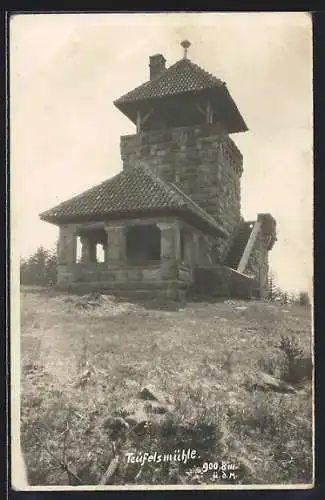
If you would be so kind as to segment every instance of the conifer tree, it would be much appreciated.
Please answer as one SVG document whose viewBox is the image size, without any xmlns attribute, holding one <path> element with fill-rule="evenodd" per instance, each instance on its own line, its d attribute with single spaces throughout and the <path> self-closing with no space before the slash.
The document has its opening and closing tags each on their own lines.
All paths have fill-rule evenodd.
<svg viewBox="0 0 325 500">
<path fill-rule="evenodd" d="M 20 264 L 20 276 L 21 284 L 30 285 L 39 285 L 44 286 L 56 283 L 56 251 L 52 250 L 47 250 L 41 245 L 32 256 L 27 259 L 21 259 Z"/>
</svg>

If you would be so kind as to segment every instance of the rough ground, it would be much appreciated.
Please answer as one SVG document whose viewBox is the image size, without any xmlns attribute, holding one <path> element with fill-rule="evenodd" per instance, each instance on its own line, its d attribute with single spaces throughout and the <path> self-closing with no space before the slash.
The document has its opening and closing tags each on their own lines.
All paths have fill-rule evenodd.
<svg viewBox="0 0 325 500">
<path fill-rule="evenodd" d="M 215 303 L 190 303 L 178 310 L 161 310 L 115 300 L 111 297 L 78 297 L 51 290 L 23 287 L 21 294 L 21 381 L 22 385 L 21 438 L 31 485 L 99 484 L 110 464 L 117 466 L 105 482 L 116 484 L 217 484 L 221 483 L 264 484 L 312 483 L 312 397 L 310 376 L 282 390 L 261 383 L 264 372 L 280 381 L 284 374 L 286 359 L 278 347 L 281 336 L 294 337 L 308 359 L 311 355 L 311 325 L 310 310 L 296 305 L 285 305 L 256 301 L 222 301 Z M 126 453 L 155 452 L 168 453 L 187 448 L 196 449 L 201 458 L 188 463 L 150 464 L 128 463 Z M 148 410 L 139 396 L 139 391 L 149 384 L 164 395 L 168 404 L 160 410 Z M 201 472 L 203 462 L 219 463 L 218 471 Z M 227 463 L 234 474 L 220 470 L 221 460 Z"/>
</svg>

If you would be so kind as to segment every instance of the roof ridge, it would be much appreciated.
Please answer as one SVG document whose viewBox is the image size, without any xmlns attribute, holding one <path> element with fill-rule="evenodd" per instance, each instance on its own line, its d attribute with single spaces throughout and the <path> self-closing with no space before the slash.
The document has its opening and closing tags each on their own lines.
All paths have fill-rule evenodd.
<svg viewBox="0 0 325 500">
<path fill-rule="evenodd" d="M 143 163 L 143 164 L 139 162 L 140 163 L 133 168 L 134 169 L 141 169 L 141 170 L 146 172 L 158 185 L 165 190 L 166 194 L 170 195 L 171 193 L 171 188 L 173 188 L 173 184 L 163 179 L 151 170 L 149 166 L 144 162 Z M 180 198 L 178 196 L 176 201 L 180 202 L 179 203 L 180 207 L 184 206 L 184 201 Z M 173 195 L 178 195 L 174 191 Z"/>
<path fill-rule="evenodd" d="M 122 170 L 113 176 L 79 193 L 61 202 L 57 205 L 50 209 L 43 211 L 38 215 L 42 215 L 49 211 L 57 210 L 62 205 L 70 202 L 75 201 L 85 196 L 90 194 L 94 191 L 95 192 L 102 186 L 106 186 L 113 182 L 119 177 L 123 177 L 131 173 L 136 169 L 139 168 L 142 170 L 146 169 L 147 173 L 151 173 L 150 169 L 145 165 L 138 164 L 140 165 L 135 165 L 131 171 Z"/>
<path fill-rule="evenodd" d="M 155 77 L 148 80 L 137 86 L 133 89 L 128 92 L 119 98 L 113 101 L 114 103 L 125 97 L 129 94 L 132 93 L 141 87 L 141 88 L 145 87 L 154 82 L 156 82 L 168 71 L 181 61 L 180 59 L 179 61 L 177 61 L 167 68 L 165 68 L 162 72 L 158 73 Z"/>
<path fill-rule="evenodd" d="M 211 79 L 217 83 L 221 85 L 226 85 L 226 83 L 222 80 L 215 76 L 213 73 L 209 72 L 200 66 L 196 63 L 189 59 L 185 59 L 183 60 L 189 61 L 192 66 L 196 69 L 200 70 L 202 72 Z"/>
<path fill-rule="evenodd" d="M 200 66 L 191 60 L 187 58 L 182 58 L 175 62 L 170 66 L 166 68 L 155 77 L 136 86 L 136 87 L 120 97 L 113 101 L 114 104 L 117 104 L 127 98 L 131 94 L 135 92 L 140 89 L 144 89 L 154 84 L 159 83 L 160 80 L 164 78 L 167 73 L 177 67 L 185 64 L 193 68 L 195 71 L 205 75 L 205 77 L 209 79 L 211 83 L 217 86 L 221 86 L 225 85 L 225 82 L 215 76 L 211 73 L 205 70 Z"/>
<path fill-rule="evenodd" d="M 175 184 L 170 182 L 169 184 L 175 189 L 198 210 L 200 214 L 211 222 L 214 226 L 218 227 L 218 229 L 221 229 L 219 225 L 213 216 L 212 216 L 205 210 L 199 205 L 188 195 L 180 188 Z"/>
<path fill-rule="evenodd" d="M 201 216 L 207 220 L 213 225 L 222 231 L 222 230 L 215 219 L 201 207 L 189 196 L 180 188 L 172 182 L 166 181 L 153 172 L 145 163 L 141 164 L 140 163 L 133 168 L 142 168 L 143 172 L 145 170 L 148 175 L 161 187 L 164 189 L 167 195 L 171 195 L 171 190 L 174 197 L 174 201 L 177 201 L 179 208 L 188 208 L 188 205 L 191 205 L 195 207 Z M 187 199 L 188 203 L 185 202 Z"/>
<path fill-rule="evenodd" d="M 105 185 L 105 186 L 110 183 L 114 181 L 115 179 L 123 174 L 123 170 L 111 177 L 77 194 L 68 199 L 61 202 L 50 209 L 48 209 L 44 211 L 37 215 L 41 216 L 45 214 L 50 211 L 52 211 L 58 209 L 64 204 L 74 201 L 75 201 L 83 197 L 88 194 L 91 194 L 92 191 L 96 191 L 100 186 Z"/>
<path fill-rule="evenodd" d="M 174 183 L 170 183 L 172 187 L 178 191 L 183 196 L 192 204 L 196 206 L 196 208 L 206 216 L 212 220 L 214 221 L 214 219 L 202 208 L 188 195 L 180 188 L 175 184 Z"/>
</svg>

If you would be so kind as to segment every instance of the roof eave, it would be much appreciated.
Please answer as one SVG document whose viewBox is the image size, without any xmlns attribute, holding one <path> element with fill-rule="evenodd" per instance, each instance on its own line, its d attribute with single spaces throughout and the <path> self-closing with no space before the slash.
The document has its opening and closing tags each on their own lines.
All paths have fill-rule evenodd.
<svg viewBox="0 0 325 500">
<path fill-rule="evenodd" d="M 140 211 L 118 212 L 107 214 L 80 215 L 64 216 L 53 216 L 40 214 L 40 219 L 44 222 L 50 223 L 58 226 L 66 224 L 80 224 L 87 221 L 110 220 L 119 220 L 136 217 L 165 215 L 174 216 L 181 215 L 185 219 L 190 220 L 197 226 L 204 227 L 206 231 L 212 235 L 224 238 L 227 237 L 227 232 L 217 225 L 217 223 L 212 223 L 185 207 L 181 208 L 170 208 L 146 210 Z"/>
<path fill-rule="evenodd" d="M 60 223 L 59 218 L 54 217 L 50 216 L 45 216 L 39 215 L 40 221 L 50 223 L 56 225 L 60 225 Z"/>
<path fill-rule="evenodd" d="M 223 90 L 226 95 L 228 100 L 230 104 L 233 109 L 233 113 L 236 115 L 237 127 L 233 127 L 235 128 L 230 133 L 246 132 L 250 130 L 249 129 L 235 102 L 230 93 L 225 83 L 222 87 Z"/>
<path fill-rule="evenodd" d="M 183 92 L 178 94 L 168 95 L 143 99 L 136 99 L 132 101 L 124 101 L 119 99 L 113 102 L 114 106 L 125 116 L 133 123 L 136 124 L 136 119 L 135 115 L 136 113 L 135 109 L 147 106 L 156 102 L 162 101 L 171 97 L 180 97 L 197 93 L 198 92 L 187 91 L 189 92 Z M 232 118 L 227 128 L 229 133 L 236 133 L 247 132 L 249 129 L 240 112 L 237 106 L 231 96 L 227 88 L 223 87 L 226 89 L 227 97 L 228 102 L 231 110 Z M 199 93 L 205 91 L 200 91 Z M 205 89 L 208 90 L 212 89 Z"/>
<path fill-rule="evenodd" d="M 106 213 L 91 214 L 67 215 L 63 216 L 45 215 L 40 214 L 40 219 L 45 222 L 51 223 L 56 225 L 71 224 L 76 224 L 88 221 L 111 220 L 119 220 L 129 218 L 150 216 L 161 215 L 176 215 L 181 210 L 174 207 L 169 208 L 156 208 L 141 210 L 135 210 Z"/>
</svg>

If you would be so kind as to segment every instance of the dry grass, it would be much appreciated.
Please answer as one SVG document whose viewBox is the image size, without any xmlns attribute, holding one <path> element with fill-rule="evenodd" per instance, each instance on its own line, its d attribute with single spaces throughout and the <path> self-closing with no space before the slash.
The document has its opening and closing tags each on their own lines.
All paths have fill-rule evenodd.
<svg viewBox="0 0 325 500">
<path fill-rule="evenodd" d="M 149 310 L 139 305 L 102 299 L 99 306 L 85 309 L 80 298 L 48 290 L 23 288 L 21 296 L 22 388 L 22 410 L 21 421 L 22 443 L 29 471 L 29 479 L 32 484 L 68 484 L 74 481 L 38 442 L 36 436 L 53 452 L 61 457 L 64 452 L 66 462 L 86 484 L 98 484 L 111 459 L 112 438 L 105 429 L 105 421 L 109 416 L 123 414 L 123 408 L 136 404 L 137 393 L 142 386 L 151 383 L 173 399 L 175 408 L 171 416 L 154 432 L 148 432 L 139 437 L 132 435 L 120 443 L 122 459 L 114 479 L 115 484 L 148 483 L 196 483 L 223 482 L 208 475 L 201 476 L 183 466 L 176 468 L 149 467 L 126 463 L 123 453 L 129 450 L 173 452 L 176 447 L 194 447 L 200 451 L 201 459 L 214 462 L 222 459 L 237 463 L 239 467 L 235 482 L 245 484 L 311 483 L 312 477 L 312 409 L 310 381 L 302 382 L 294 394 L 281 394 L 273 392 L 250 391 L 246 380 L 256 377 L 261 369 L 276 374 L 281 372 L 281 352 L 276 348 L 282 336 L 294 336 L 306 355 L 311 357 L 311 319 L 309 310 L 295 305 L 284 306 L 260 302 L 244 302 L 192 303 L 177 311 Z M 81 368 L 94 367 L 92 375 L 83 386 L 76 386 Z M 70 430 L 65 433 L 68 418 Z"/>
</svg>

